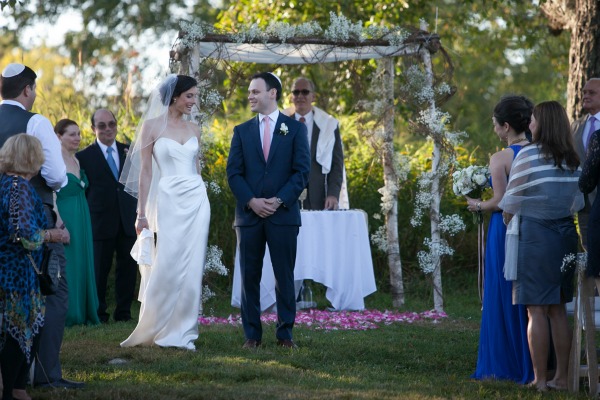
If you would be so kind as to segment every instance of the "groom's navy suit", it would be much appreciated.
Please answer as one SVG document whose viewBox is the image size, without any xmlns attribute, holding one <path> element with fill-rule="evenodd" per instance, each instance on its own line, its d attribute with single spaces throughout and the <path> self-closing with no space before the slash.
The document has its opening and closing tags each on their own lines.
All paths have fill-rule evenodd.
<svg viewBox="0 0 600 400">
<path fill-rule="evenodd" d="M 278 320 L 276 336 L 280 340 L 292 339 L 292 331 L 296 313 L 294 279 L 293 273 L 296 256 L 297 236 L 301 222 L 298 197 L 307 185 L 310 167 L 310 155 L 305 125 L 285 115 L 280 112 L 274 128 L 268 160 L 265 160 L 262 148 L 258 116 L 242 124 L 235 127 L 227 165 L 227 174 L 230 187 L 237 201 L 235 216 L 235 223 L 239 247 L 242 283 L 242 295 L 241 308 L 243 325 L 246 339 L 262 340 L 262 329 L 260 321 L 260 284 L 266 243 L 268 244 L 276 281 L 276 293 Z M 263 198 L 267 199 L 277 197 L 283 202 L 272 216 L 261 218 L 247 205 L 252 198 Z M 282 130 L 282 122 L 288 127 Z"/>
</svg>

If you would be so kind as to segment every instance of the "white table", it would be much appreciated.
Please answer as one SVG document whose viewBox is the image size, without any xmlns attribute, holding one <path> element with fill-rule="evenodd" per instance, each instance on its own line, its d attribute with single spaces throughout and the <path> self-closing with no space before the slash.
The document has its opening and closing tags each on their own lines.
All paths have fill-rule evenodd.
<svg viewBox="0 0 600 400">
<path fill-rule="evenodd" d="M 336 310 L 364 310 L 364 297 L 376 291 L 376 287 L 372 261 L 365 212 L 360 210 L 341 210 L 339 211 L 301 211 L 302 225 L 299 232 L 296 262 L 294 273 L 296 282 L 309 279 L 327 286 L 326 296 Z M 261 294 L 261 311 L 267 310 L 276 303 L 274 275 L 268 248 L 264 258 L 262 278 L 260 286 Z M 231 304 L 235 307 L 241 307 L 241 281 L 239 259 L 236 253 Z M 300 285 L 296 284 L 297 291 Z"/>
</svg>

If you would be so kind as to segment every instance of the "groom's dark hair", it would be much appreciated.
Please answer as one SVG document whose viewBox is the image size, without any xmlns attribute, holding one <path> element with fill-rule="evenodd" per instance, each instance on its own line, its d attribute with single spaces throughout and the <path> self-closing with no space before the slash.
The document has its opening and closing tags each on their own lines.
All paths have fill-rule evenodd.
<svg viewBox="0 0 600 400">
<path fill-rule="evenodd" d="M 260 72 L 262 73 L 257 73 L 252 76 L 250 80 L 259 79 L 263 79 L 266 84 L 267 90 L 276 89 L 276 101 L 280 101 L 282 94 L 282 86 L 278 78 L 273 74 L 269 72 Z"/>
</svg>

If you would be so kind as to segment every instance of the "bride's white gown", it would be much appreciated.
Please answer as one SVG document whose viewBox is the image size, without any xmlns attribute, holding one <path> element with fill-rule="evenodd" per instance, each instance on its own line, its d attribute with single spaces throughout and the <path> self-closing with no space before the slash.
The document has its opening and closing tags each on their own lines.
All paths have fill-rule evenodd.
<svg viewBox="0 0 600 400">
<path fill-rule="evenodd" d="M 157 237 L 155 256 L 145 291 L 141 288 L 141 305 L 139 321 L 134 331 L 120 346 L 125 347 L 140 345 L 157 345 L 163 347 L 175 347 L 193 350 L 198 336 L 198 313 L 200 304 L 203 272 L 205 263 L 210 214 L 210 207 L 204 183 L 196 168 L 194 158 L 198 151 L 199 145 L 196 137 L 192 137 L 183 145 L 169 138 L 161 137 L 154 144 L 153 153 L 156 164 L 160 171 L 160 178 L 158 182 L 156 211 Z"/>
</svg>

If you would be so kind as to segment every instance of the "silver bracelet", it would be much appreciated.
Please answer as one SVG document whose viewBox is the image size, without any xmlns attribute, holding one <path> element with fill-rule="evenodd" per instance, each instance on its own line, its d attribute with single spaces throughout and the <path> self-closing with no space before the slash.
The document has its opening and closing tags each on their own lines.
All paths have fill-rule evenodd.
<svg viewBox="0 0 600 400">
<path fill-rule="evenodd" d="M 138 216 L 137 219 L 140 220 L 146 220 L 148 219 L 144 216 Z"/>
</svg>

